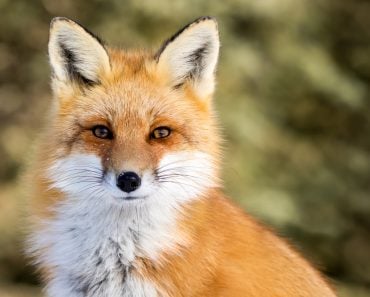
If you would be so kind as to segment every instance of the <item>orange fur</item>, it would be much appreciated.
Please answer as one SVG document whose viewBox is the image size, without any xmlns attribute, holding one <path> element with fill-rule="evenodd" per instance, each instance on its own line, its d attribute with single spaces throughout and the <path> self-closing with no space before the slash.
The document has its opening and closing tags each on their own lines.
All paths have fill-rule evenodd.
<svg viewBox="0 0 370 297">
<path fill-rule="evenodd" d="M 138 272 L 157 282 L 168 291 L 170 296 L 246 296 L 273 297 L 299 296 L 303 297 L 320 296 L 336 296 L 324 279 L 297 253 L 282 240 L 265 227 L 258 223 L 233 204 L 218 191 L 207 193 L 206 199 L 189 205 L 182 222 L 182 229 L 191 234 L 191 243 L 188 249 L 181 251 L 179 255 L 164 255 L 163 264 L 154 265 L 143 264 Z"/>
<path fill-rule="evenodd" d="M 110 74 L 100 74 L 100 84 L 85 88 L 77 83 L 56 88 L 54 105 L 49 118 L 50 122 L 41 140 L 38 156 L 31 171 L 31 183 L 34 187 L 32 195 L 33 215 L 39 219 L 53 218 L 53 211 L 49 208 L 65 198 L 62 192 L 49 189 L 50 185 L 46 172 L 55 160 L 71 153 L 90 153 L 100 157 L 104 167 L 118 170 L 134 168 L 138 170 L 155 169 L 162 157 L 169 152 L 185 151 L 194 147 L 211 155 L 217 169 L 220 162 L 220 138 L 210 96 L 202 99 L 193 91 L 192 83 L 185 83 L 181 88 L 173 89 L 168 85 L 169 77 L 158 70 L 152 53 L 141 51 L 128 52 L 110 48 L 108 52 L 111 68 Z M 185 205 L 177 225 L 178 233 L 186 239 L 187 244 L 174 251 L 164 252 L 160 255 L 160 261 L 156 262 L 143 258 L 136 258 L 133 273 L 152 281 L 170 296 L 203 296 L 294 297 L 327 297 L 336 295 L 318 272 L 284 241 L 242 211 L 223 195 L 220 188 L 212 188 L 200 198 Z M 159 126 L 170 126 L 173 130 L 171 137 L 160 141 L 153 141 L 146 136 L 150 130 Z M 91 127 L 101 123 L 115 131 L 115 138 L 111 141 L 94 137 L 91 133 Z M 52 275 L 53 267 L 43 267 L 46 276 Z"/>
</svg>

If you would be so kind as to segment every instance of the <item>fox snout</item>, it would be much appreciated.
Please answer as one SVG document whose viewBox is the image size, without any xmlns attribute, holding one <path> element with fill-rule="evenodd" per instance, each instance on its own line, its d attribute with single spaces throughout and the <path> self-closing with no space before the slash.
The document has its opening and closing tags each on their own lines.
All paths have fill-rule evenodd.
<svg viewBox="0 0 370 297">
<path fill-rule="evenodd" d="M 117 177 L 116 184 L 119 189 L 120 189 L 124 192 L 129 193 L 139 188 L 141 184 L 141 179 L 137 173 L 133 172 L 121 172 Z"/>
</svg>

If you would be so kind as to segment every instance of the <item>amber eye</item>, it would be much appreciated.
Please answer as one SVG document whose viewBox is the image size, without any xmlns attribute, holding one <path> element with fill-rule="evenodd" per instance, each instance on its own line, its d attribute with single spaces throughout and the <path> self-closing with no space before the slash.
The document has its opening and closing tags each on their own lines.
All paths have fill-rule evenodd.
<svg viewBox="0 0 370 297">
<path fill-rule="evenodd" d="M 155 129 L 154 129 L 151 134 L 151 138 L 154 139 L 159 139 L 168 137 L 171 133 L 171 129 L 167 127 L 159 127 Z"/>
<path fill-rule="evenodd" d="M 95 136 L 102 139 L 112 139 L 113 137 L 113 135 L 111 131 L 105 126 L 101 125 L 97 125 L 92 128 L 92 131 L 94 135 Z"/>
</svg>

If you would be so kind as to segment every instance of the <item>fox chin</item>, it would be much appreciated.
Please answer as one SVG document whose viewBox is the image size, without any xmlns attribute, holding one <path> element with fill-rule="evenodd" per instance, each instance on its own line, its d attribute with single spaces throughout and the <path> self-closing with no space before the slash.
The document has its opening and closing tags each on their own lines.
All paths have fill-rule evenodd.
<svg viewBox="0 0 370 297">
<path fill-rule="evenodd" d="M 215 73 L 220 46 L 217 22 L 213 17 L 202 17 L 187 25 L 170 38 L 156 51 L 133 50 L 129 51 L 109 47 L 93 34 L 77 23 L 66 18 L 57 17 L 52 20 L 48 46 L 53 96 L 44 131 L 40 138 L 35 159 L 29 171 L 30 197 L 30 232 L 27 244 L 29 253 L 41 274 L 46 295 L 50 297 L 154 297 L 229 296 L 268 297 L 327 297 L 336 295 L 322 275 L 282 239 L 247 214 L 223 194 L 220 165 L 222 157 L 220 132 L 212 99 L 215 87 Z"/>
</svg>

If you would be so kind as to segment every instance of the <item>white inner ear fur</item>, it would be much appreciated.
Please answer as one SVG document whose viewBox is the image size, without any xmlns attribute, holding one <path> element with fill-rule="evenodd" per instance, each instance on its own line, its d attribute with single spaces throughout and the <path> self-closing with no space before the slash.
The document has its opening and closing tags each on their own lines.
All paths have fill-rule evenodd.
<svg viewBox="0 0 370 297">
<path fill-rule="evenodd" d="M 100 73 L 108 72 L 110 68 L 109 58 L 107 52 L 97 39 L 76 23 L 70 20 L 62 18 L 57 18 L 52 21 L 50 31 L 49 44 L 48 46 L 50 63 L 57 79 L 64 82 L 71 79 L 70 66 L 80 75 L 93 82 L 98 82 Z M 67 50 L 72 56 L 72 61 L 69 61 L 65 55 Z M 74 65 L 69 65 L 70 62 Z"/>
<path fill-rule="evenodd" d="M 170 82 L 172 86 L 180 85 L 188 79 L 192 82 L 194 89 L 199 97 L 203 98 L 213 94 L 215 84 L 214 77 L 215 69 L 217 64 L 220 44 L 216 20 L 210 19 L 205 19 L 191 24 L 172 41 L 169 42 L 161 53 L 158 59 L 158 68 L 161 73 L 164 73 L 170 77 Z"/>
</svg>

